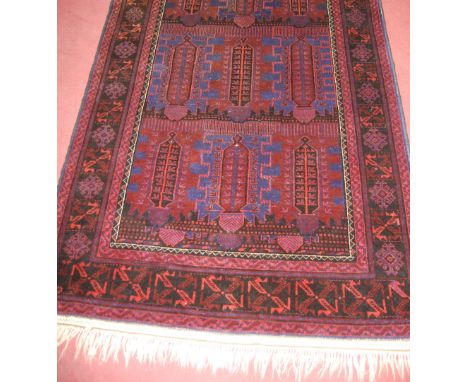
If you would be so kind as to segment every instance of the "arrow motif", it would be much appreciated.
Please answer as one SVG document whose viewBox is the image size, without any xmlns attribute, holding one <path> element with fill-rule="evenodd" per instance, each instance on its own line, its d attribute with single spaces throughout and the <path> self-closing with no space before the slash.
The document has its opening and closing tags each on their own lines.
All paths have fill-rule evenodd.
<svg viewBox="0 0 468 382">
<path fill-rule="evenodd" d="M 374 155 L 367 155 L 366 160 L 365 158 L 365 163 L 367 166 L 371 166 L 382 172 L 382 178 L 391 178 L 392 176 L 392 169 L 390 165 L 386 166 L 382 165 L 375 160 L 376 156 Z"/>
</svg>

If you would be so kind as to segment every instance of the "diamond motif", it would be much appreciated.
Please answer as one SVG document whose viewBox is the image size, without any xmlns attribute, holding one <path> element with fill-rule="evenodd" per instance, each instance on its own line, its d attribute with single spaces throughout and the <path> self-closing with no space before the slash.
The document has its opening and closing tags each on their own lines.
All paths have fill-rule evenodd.
<svg viewBox="0 0 468 382">
<path fill-rule="evenodd" d="M 371 83 L 364 83 L 358 91 L 358 94 L 361 99 L 368 104 L 373 102 L 377 99 L 379 98 L 379 93 L 377 89 L 375 89 Z"/>
<path fill-rule="evenodd" d="M 136 53 L 137 49 L 135 45 L 135 44 L 130 41 L 125 41 L 118 44 L 115 48 L 115 52 L 121 59 L 125 59 Z"/>
<path fill-rule="evenodd" d="M 384 270 L 387 275 L 396 276 L 401 268 L 404 264 L 403 258 L 404 258 L 403 254 L 395 248 L 395 246 L 391 243 L 385 243 L 380 250 L 375 253 L 375 255 L 377 258 L 377 264 Z"/>
<path fill-rule="evenodd" d="M 371 199 L 379 206 L 384 209 L 388 207 L 392 203 L 395 201 L 395 190 L 386 183 L 382 181 L 377 181 L 373 187 L 369 189 L 371 195 Z"/>
<path fill-rule="evenodd" d="M 365 15 L 358 9 L 354 7 L 350 13 L 348 13 L 348 20 L 357 27 L 360 27 L 362 23 L 363 23 L 365 19 Z"/>
<path fill-rule="evenodd" d="M 92 137 L 98 147 L 102 148 L 106 146 L 110 143 L 112 142 L 115 137 L 115 133 L 114 131 L 110 125 L 103 125 L 98 128 L 92 133 Z"/>
<path fill-rule="evenodd" d="M 104 184 L 102 180 L 98 177 L 93 175 L 90 175 L 85 179 L 78 184 L 78 187 L 80 192 L 86 200 L 87 199 L 92 199 L 102 191 Z"/>
<path fill-rule="evenodd" d="M 384 148 L 387 144 L 387 139 L 386 135 L 385 135 L 374 128 L 373 128 L 367 132 L 364 136 L 364 144 L 369 148 L 374 151 L 379 151 Z"/>
<path fill-rule="evenodd" d="M 351 52 L 353 57 L 358 60 L 361 61 L 367 61 L 373 56 L 371 50 L 367 48 L 364 44 L 358 44 Z"/>
<path fill-rule="evenodd" d="M 133 7 L 126 12 L 125 16 L 128 21 L 132 23 L 135 23 L 142 19 L 143 15 L 144 15 L 142 10 L 141 9 L 137 7 Z"/>
<path fill-rule="evenodd" d="M 82 256 L 87 253 L 90 249 L 91 245 L 91 241 L 89 239 L 85 234 L 81 232 L 77 232 L 77 233 L 73 235 L 65 242 L 64 251 L 67 255 L 69 255 L 72 259 L 76 259 Z"/>
<path fill-rule="evenodd" d="M 112 99 L 116 99 L 124 95 L 127 89 L 126 86 L 119 82 L 113 82 L 106 86 L 105 90 L 105 94 L 110 98 Z"/>
</svg>

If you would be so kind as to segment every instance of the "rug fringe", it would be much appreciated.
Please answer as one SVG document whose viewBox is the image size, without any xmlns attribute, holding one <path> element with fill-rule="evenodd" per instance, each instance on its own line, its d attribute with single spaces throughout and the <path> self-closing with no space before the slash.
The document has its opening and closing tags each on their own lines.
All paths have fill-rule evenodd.
<svg viewBox="0 0 468 382">
<path fill-rule="evenodd" d="M 407 340 L 396 341 L 316 338 L 285 336 L 269 336 L 244 334 L 238 335 L 117 322 L 70 316 L 58 316 L 58 344 L 61 358 L 66 351 L 70 342 L 75 341 L 76 346 L 75 357 L 83 354 L 87 361 L 98 360 L 105 362 L 112 360 L 118 363 L 122 358 L 127 366 L 132 358 L 142 363 L 154 363 L 165 364 L 169 362 L 178 364 L 182 367 L 192 367 L 198 370 L 208 369 L 214 372 L 222 369 L 232 373 L 247 373 L 250 367 L 263 378 L 269 369 L 279 376 L 294 375 L 297 382 L 315 371 L 320 377 L 325 375 L 341 377 L 345 380 L 373 381 L 383 373 L 404 379 L 409 371 L 409 344 Z"/>
</svg>

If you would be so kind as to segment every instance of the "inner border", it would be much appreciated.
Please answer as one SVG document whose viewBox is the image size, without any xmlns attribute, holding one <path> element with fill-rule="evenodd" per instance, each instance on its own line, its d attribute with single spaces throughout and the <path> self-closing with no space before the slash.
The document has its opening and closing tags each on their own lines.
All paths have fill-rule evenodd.
<svg viewBox="0 0 468 382">
<path fill-rule="evenodd" d="M 329 19 L 329 26 L 331 51 L 337 100 L 339 134 L 343 173 L 345 206 L 347 221 L 349 254 L 344 256 L 337 255 L 333 256 L 328 255 L 276 253 L 216 251 L 192 248 L 176 248 L 153 245 L 118 242 L 121 219 L 138 137 L 151 78 L 154 59 L 158 43 L 163 18 L 166 6 L 166 0 L 164 0 L 158 17 L 158 25 L 153 35 L 148 63 L 146 67 L 145 79 L 138 106 L 125 167 L 118 198 L 111 238 L 110 247 L 118 249 L 130 249 L 148 251 L 158 251 L 168 253 L 185 253 L 194 255 L 228 257 L 254 259 L 279 260 L 308 260 L 342 262 L 349 262 L 354 261 L 357 255 L 356 251 L 353 208 L 349 169 L 346 131 L 344 119 L 343 102 L 337 56 L 334 18 L 331 0 L 327 0 L 327 7 Z"/>
</svg>

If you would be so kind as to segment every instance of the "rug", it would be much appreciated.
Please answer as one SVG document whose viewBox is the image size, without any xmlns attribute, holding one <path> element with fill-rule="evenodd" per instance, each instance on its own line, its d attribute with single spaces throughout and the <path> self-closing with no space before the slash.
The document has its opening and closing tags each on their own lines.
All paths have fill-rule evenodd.
<svg viewBox="0 0 468 382">
<path fill-rule="evenodd" d="M 90 358 L 135 357 L 144 360 L 178 360 L 181 364 L 235 370 L 253 365 L 263 374 L 268 367 L 280 373 L 293 368 L 298 378 L 317 368 L 363 377 L 364 364 L 376 374 L 385 368 L 405 372 L 408 368 L 409 300 L 409 172 L 403 120 L 380 8 L 378 0 L 113 0 L 103 32 L 61 178 L 58 197 L 58 336 L 61 346 L 74 340 Z"/>
</svg>

